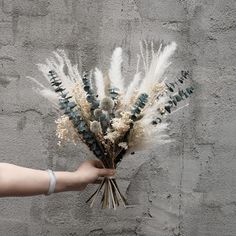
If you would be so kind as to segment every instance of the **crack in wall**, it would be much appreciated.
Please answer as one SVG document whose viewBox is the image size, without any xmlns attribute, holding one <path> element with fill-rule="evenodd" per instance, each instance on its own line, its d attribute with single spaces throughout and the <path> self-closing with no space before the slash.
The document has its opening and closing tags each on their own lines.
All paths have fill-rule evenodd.
<svg viewBox="0 0 236 236">
<path fill-rule="evenodd" d="M 24 114 L 30 112 L 31 112 L 35 113 L 41 116 L 43 116 L 43 113 L 40 111 L 36 109 L 32 108 L 30 108 L 23 110 L 13 111 L 9 112 L 1 110 L 3 111 L 1 113 L 0 111 L 0 115 L 4 115 L 9 116 L 16 114 Z"/>
</svg>

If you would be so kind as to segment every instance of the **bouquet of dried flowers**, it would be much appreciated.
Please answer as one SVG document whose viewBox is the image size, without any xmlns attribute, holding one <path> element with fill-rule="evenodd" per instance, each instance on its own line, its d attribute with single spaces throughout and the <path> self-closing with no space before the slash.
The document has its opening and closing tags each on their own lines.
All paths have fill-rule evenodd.
<svg viewBox="0 0 236 236">
<path fill-rule="evenodd" d="M 75 144 L 80 140 L 85 143 L 94 154 L 98 158 L 103 162 L 106 168 L 116 168 L 128 150 L 134 150 L 141 147 L 146 147 L 154 142 L 165 143 L 170 141 L 165 131 L 167 130 L 167 124 L 165 120 L 166 115 L 174 110 L 179 102 L 188 98 L 193 91 L 193 87 L 184 85 L 189 76 L 189 71 L 181 71 L 179 76 L 170 82 L 167 82 L 164 76 L 166 71 L 170 64 L 169 60 L 176 48 L 176 43 L 172 42 L 164 47 L 160 45 L 159 49 L 156 53 L 153 48 L 153 44 L 149 45 L 145 44 L 140 46 L 141 52 L 138 60 L 137 71 L 129 85 L 126 88 L 122 74 L 122 49 L 119 47 L 115 49 L 112 55 L 110 68 L 106 76 L 97 68 L 89 72 L 85 72 L 81 75 L 78 70 L 78 66 L 71 63 L 63 50 L 54 51 L 54 57 L 46 60 L 46 64 L 38 64 L 39 68 L 50 83 L 53 89 L 47 88 L 31 77 L 41 87 L 37 89 L 39 93 L 51 101 L 54 106 L 62 111 L 63 115 L 56 120 L 57 128 L 56 133 L 59 139 L 59 145 L 71 140 Z M 120 191 L 115 178 L 109 178 L 105 177 L 98 188 L 87 202 L 91 201 L 91 208 L 101 191 L 103 191 L 101 200 L 102 206 L 116 209 L 119 204 L 127 205 L 126 199 Z M 139 67 L 142 60 L 144 73 L 141 73 Z"/>
</svg>

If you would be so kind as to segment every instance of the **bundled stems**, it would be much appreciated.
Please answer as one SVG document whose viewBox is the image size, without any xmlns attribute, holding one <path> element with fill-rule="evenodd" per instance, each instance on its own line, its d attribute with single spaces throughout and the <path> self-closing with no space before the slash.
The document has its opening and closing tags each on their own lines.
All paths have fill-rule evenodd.
<svg viewBox="0 0 236 236">
<path fill-rule="evenodd" d="M 120 204 L 120 202 L 122 203 L 124 207 L 127 207 L 127 202 L 125 198 L 121 193 L 114 177 L 104 177 L 103 181 L 101 183 L 97 189 L 86 202 L 87 203 L 91 201 L 90 207 L 92 208 L 94 205 L 99 195 L 99 194 L 102 190 L 103 189 L 102 199 L 101 200 L 102 208 L 107 208 L 116 210 L 117 208 Z"/>
<path fill-rule="evenodd" d="M 102 208 L 107 208 L 116 210 L 120 203 L 121 202 L 125 208 L 127 206 L 127 202 L 125 198 L 121 193 L 114 177 L 104 177 L 101 183 L 96 190 L 90 197 L 86 202 L 87 203 L 91 201 L 90 207 L 92 208 L 98 198 L 100 192 L 104 192 L 102 194 L 101 202 Z M 106 157 L 102 159 L 105 167 L 108 168 L 115 168 L 116 162 L 115 164 L 115 160 L 116 156 L 109 157 L 111 158 Z M 108 160 L 110 160 L 109 162 L 108 164 Z"/>
</svg>

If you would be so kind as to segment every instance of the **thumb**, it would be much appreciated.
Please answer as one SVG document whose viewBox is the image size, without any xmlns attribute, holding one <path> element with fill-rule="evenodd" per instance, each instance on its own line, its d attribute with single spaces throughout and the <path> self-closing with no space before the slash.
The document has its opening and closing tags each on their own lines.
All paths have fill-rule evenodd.
<svg viewBox="0 0 236 236">
<path fill-rule="evenodd" d="M 113 169 L 108 169 L 104 168 L 102 169 L 98 169 L 98 175 L 99 177 L 108 176 L 113 176 L 115 174 L 115 170 Z"/>
</svg>

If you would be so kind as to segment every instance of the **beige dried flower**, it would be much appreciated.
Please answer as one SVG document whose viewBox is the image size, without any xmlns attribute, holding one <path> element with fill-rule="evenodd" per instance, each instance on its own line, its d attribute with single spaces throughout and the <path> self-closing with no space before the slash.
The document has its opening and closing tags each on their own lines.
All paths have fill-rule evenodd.
<svg viewBox="0 0 236 236">
<path fill-rule="evenodd" d="M 77 82 L 74 87 L 72 91 L 73 96 L 78 107 L 80 108 L 82 116 L 86 119 L 90 119 L 91 114 L 90 111 L 90 105 L 87 100 L 86 98 L 86 94 L 80 82 Z"/>
<path fill-rule="evenodd" d="M 117 131 L 122 134 L 123 134 L 127 131 L 128 131 L 130 127 L 130 123 L 133 121 L 130 119 L 130 112 L 121 112 L 121 117 L 119 118 L 113 118 L 112 121 L 112 125 L 113 129 Z"/>
<path fill-rule="evenodd" d="M 161 105 L 158 109 L 162 115 L 163 114 L 164 114 L 166 110 L 165 109 L 164 105 L 162 107 Z"/>
<path fill-rule="evenodd" d="M 120 137 L 120 133 L 118 131 L 114 131 L 112 132 L 108 132 L 107 135 L 104 136 L 104 139 L 108 139 L 109 140 L 113 143 Z"/>
<path fill-rule="evenodd" d="M 128 149 L 128 145 L 127 142 L 121 142 L 117 145 L 120 147 L 121 147 L 126 150 Z"/>
<path fill-rule="evenodd" d="M 158 93 L 158 95 L 162 95 L 167 91 L 167 87 L 165 83 L 163 82 L 159 83 L 157 83 L 153 88 L 153 92 Z"/>
<path fill-rule="evenodd" d="M 130 125 L 132 121 L 130 118 L 130 112 L 121 112 L 121 117 L 119 118 L 113 118 L 112 121 L 112 125 L 111 125 L 113 129 L 109 130 L 108 131 L 107 135 L 103 138 L 108 139 L 113 143 L 118 139 L 124 135 L 130 128 Z"/>
<path fill-rule="evenodd" d="M 54 122 L 57 124 L 56 134 L 57 136 L 60 140 L 58 143 L 58 145 L 60 145 L 65 142 L 68 141 L 70 141 L 74 143 L 75 144 L 78 142 L 79 138 L 77 131 L 74 127 L 73 123 L 72 122 L 67 115 L 63 115 Z"/>
<path fill-rule="evenodd" d="M 119 109 L 115 111 L 115 117 L 120 118 L 121 117 L 121 113 L 122 111 L 123 110 Z"/>
<path fill-rule="evenodd" d="M 145 132 L 143 127 L 140 122 L 135 122 L 133 127 L 130 132 L 129 137 L 128 144 L 129 142 L 129 147 L 132 147 L 136 145 L 140 142 L 141 143 L 144 136 L 145 136 Z"/>
</svg>

